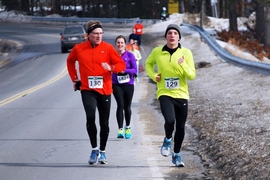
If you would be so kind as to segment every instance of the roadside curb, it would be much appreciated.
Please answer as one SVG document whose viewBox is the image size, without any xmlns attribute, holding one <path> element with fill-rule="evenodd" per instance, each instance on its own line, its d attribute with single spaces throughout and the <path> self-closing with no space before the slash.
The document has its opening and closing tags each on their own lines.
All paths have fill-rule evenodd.
<svg viewBox="0 0 270 180">
<path fill-rule="evenodd" d="M 23 44 L 18 41 L 11 40 L 5 39 L 0 39 L 0 67 L 2 67 L 8 63 L 15 57 L 16 57 L 21 50 L 22 50 L 23 46 Z"/>
</svg>

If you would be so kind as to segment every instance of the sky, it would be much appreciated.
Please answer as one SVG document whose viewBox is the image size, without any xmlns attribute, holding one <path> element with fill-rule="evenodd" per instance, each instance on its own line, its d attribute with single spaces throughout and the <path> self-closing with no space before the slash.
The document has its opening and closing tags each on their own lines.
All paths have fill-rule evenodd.
<svg viewBox="0 0 270 180">
<path fill-rule="evenodd" d="M 145 28 L 145 32 L 150 32 L 161 33 L 161 36 L 165 31 L 167 26 L 172 23 L 179 24 L 183 23 L 183 19 L 188 20 L 192 18 L 187 18 L 185 14 L 178 14 L 176 13 L 169 16 L 166 21 L 154 24 Z M 249 53 L 239 49 L 239 48 L 231 44 L 229 44 L 225 42 L 217 40 L 218 44 L 223 48 L 237 56 L 243 59 L 246 59 L 257 62 L 261 62 L 260 60 L 253 56 Z M 210 33 L 214 33 L 215 31 L 228 30 L 229 26 L 229 21 L 228 19 L 209 17 L 210 22 L 207 27 L 204 27 L 204 30 Z M 8 12 L 4 11 L 0 13 L 0 23 L 1 21 L 5 21 L 7 20 L 11 22 L 29 22 L 31 17 L 20 14 L 17 14 L 12 11 Z M 238 25 L 238 29 L 241 30 L 247 30 L 246 26 L 244 25 L 247 21 L 252 27 L 254 25 L 254 21 L 253 21 L 255 18 L 253 13 L 249 18 L 252 21 L 248 21 L 248 18 L 241 18 L 241 17 L 237 19 Z M 270 63 L 270 61 L 268 58 L 264 58 L 263 61 L 265 63 Z M 50 15 L 50 17 L 61 17 L 58 15 Z M 196 20 L 200 20 L 197 18 L 195 18 Z M 182 27 L 180 28 L 184 28 L 186 27 Z"/>
</svg>

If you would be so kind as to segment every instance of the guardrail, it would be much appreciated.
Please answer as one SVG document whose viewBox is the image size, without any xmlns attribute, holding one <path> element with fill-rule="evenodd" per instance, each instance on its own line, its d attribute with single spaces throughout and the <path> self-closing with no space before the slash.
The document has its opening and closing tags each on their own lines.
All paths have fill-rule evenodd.
<svg viewBox="0 0 270 180">
<path fill-rule="evenodd" d="M 200 33 L 201 36 L 207 43 L 222 59 L 233 62 L 239 63 L 239 64 L 251 67 L 254 67 L 265 70 L 270 70 L 270 64 L 268 64 L 260 62 L 256 62 L 248 60 L 242 59 L 231 54 L 219 45 L 205 30 L 204 32 L 204 29 L 198 26 L 194 25 L 186 24 L 187 23 L 182 23 L 181 26 L 186 26 L 191 28 L 195 30 Z"/>
<path fill-rule="evenodd" d="M 95 20 L 99 21 L 103 24 L 111 24 L 115 25 L 120 24 L 126 26 L 133 26 L 136 22 L 139 19 L 137 18 L 128 19 L 126 18 L 95 18 L 89 17 L 85 18 L 67 17 L 47 17 L 37 16 L 33 16 L 32 18 L 31 16 L 31 21 L 40 22 L 49 22 L 68 23 L 85 23 L 89 21 L 90 20 Z M 153 24 L 160 22 L 162 21 L 158 19 L 140 19 L 143 25 L 147 26 Z"/>
</svg>

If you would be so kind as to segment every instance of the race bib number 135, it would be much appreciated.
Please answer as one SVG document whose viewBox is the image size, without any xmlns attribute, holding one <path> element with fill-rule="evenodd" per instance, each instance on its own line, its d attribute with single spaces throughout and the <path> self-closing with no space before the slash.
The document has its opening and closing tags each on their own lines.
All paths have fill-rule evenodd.
<svg viewBox="0 0 270 180">
<path fill-rule="evenodd" d="M 166 89 L 176 89 L 180 87 L 180 78 L 178 77 L 174 77 L 170 78 L 164 78 L 165 85 Z"/>
<path fill-rule="evenodd" d="M 88 82 L 89 88 L 93 89 L 98 88 L 103 88 L 103 76 L 89 76 L 88 78 Z"/>
</svg>

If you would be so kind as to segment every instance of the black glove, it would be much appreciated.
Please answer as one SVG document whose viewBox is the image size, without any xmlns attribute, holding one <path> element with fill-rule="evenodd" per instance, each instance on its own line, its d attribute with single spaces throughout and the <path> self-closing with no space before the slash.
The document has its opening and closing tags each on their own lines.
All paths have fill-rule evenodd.
<svg viewBox="0 0 270 180">
<path fill-rule="evenodd" d="M 81 85 L 81 81 L 75 81 L 75 83 L 74 81 L 75 85 L 74 89 L 75 91 L 80 90 Z"/>
</svg>

